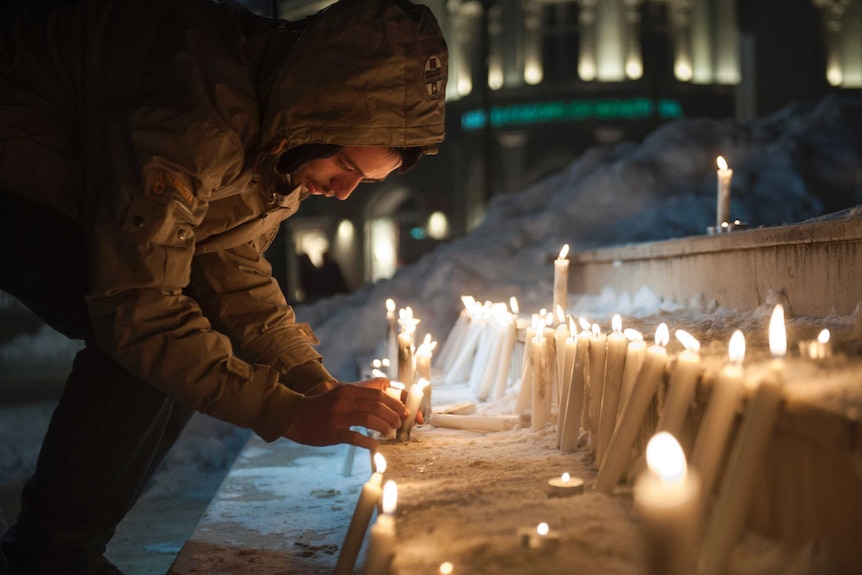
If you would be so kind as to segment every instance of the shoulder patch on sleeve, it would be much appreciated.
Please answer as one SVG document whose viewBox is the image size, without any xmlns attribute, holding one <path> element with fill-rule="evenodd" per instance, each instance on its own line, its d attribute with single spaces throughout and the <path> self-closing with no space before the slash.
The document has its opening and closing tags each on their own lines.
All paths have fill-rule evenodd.
<svg viewBox="0 0 862 575">
<path fill-rule="evenodd" d="M 168 172 L 161 171 L 157 173 L 150 190 L 152 194 L 157 196 L 172 195 L 176 195 L 182 198 L 187 204 L 192 205 L 194 197 L 190 189 L 176 174 Z"/>
</svg>

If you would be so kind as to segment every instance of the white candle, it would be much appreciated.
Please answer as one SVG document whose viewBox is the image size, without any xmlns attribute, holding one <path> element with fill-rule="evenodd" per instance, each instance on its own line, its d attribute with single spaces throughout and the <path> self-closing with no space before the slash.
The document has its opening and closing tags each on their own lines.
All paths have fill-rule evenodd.
<svg viewBox="0 0 862 575">
<path fill-rule="evenodd" d="M 722 224 L 730 221 L 731 191 L 731 182 L 733 173 L 733 169 L 728 169 L 728 165 L 722 156 L 717 156 L 717 207 L 716 232 L 720 232 L 724 229 Z"/>
<path fill-rule="evenodd" d="M 588 330 L 582 330 L 578 335 L 575 356 L 572 370 L 569 391 L 564 416 L 563 427 L 564 425 L 560 448 L 563 453 L 569 453 L 575 451 L 579 438 L 583 415 L 585 399 L 585 371 L 588 358 L 591 334 Z"/>
<path fill-rule="evenodd" d="M 372 514 L 378 503 L 382 489 L 382 480 L 386 467 L 385 458 L 379 453 L 375 453 L 374 458 L 376 470 L 363 486 L 341 548 L 334 571 L 334 575 L 349 575 L 353 573 L 355 562 Z"/>
<path fill-rule="evenodd" d="M 676 330 L 675 334 L 677 338 L 684 346 L 685 350 L 679 354 L 671 372 L 668 391 L 664 404 L 664 408 L 657 425 L 657 432 L 663 431 L 670 433 L 682 443 L 684 425 L 696 392 L 698 379 L 701 371 L 700 345 L 699 341 L 684 330 Z"/>
<path fill-rule="evenodd" d="M 421 406 L 424 395 L 424 390 L 429 384 L 428 380 L 420 379 L 417 383 L 413 384 L 409 389 L 405 406 L 408 410 L 408 414 L 407 418 L 403 420 L 401 426 L 398 431 L 397 437 L 402 440 L 409 440 L 412 429 L 415 424 L 417 414 Z"/>
<path fill-rule="evenodd" d="M 692 453 L 691 464 L 700 476 L 704 500 L 708 500 L 712 492 L 719 467 L 722 461 L 740 403 L 743 389 L 743 371 L 742 364 L 745 353 L 745 341 L 742 331 L 736 330 L 729 341 L 729 364 L 722 368 L 713 386 Z"/>
<path fill-rule="evenodd" d="M 543 430 L 547 425 L 551 409 L 551 395 L 555 366 L 554 358 L 548 351 L 548 345 L 544 333 L 544 320 L 540 320 L 534 337 L 530 344 L 530 360 L 532 368 L 533 381 L 532 390 L 532 427 L 534 431 Z"/>
<path fill-rule="evenodd" d="M 563 372 L 565 360 L 565 353 L 566 341 L 569 339 L 570 333 L 565 314 L 561 308 L 557 308 L 557 326 L 554 333 L 554 347 L 556 362 L 556 380 L 558 385 L 557 396 L 562 403 L 562 392 Z"/>
<path fill-rule="evenodd" d="M 394 512 L 397 506 L 397 486 L 395 482 L 390 480 L 383 486 L 382 503 L 382 512 L 372 526 L 370 532 L 369 544 L 363 575 L 386 575 L 389 571 L 390 563 L 395 553 L 396 532 Z"/>
<path fill-rule="evenodd" d="M 595 454 L 604 381 L 606 364 L 607 346 L 607 336 L 601 332 L 599 325 L 594 323 L 591 328 L 592 334 L 590 342 L 589 361 L 589 377 L 585 399 L 589 406 L 588 411 L 589 415 L 586 425 L 590 435 L 590 452 Z"/>
<path fill-rule="evenodd" d="M 549 487 L 549 495 L 555 497 L 569 497 L 574 495 L 583 493 L 584 480 L 576 477 L 574 479 L 567 471 L 559 477 L 552 478 L 548 481 Z"/>
<path fill-rule="evenodd" d="M 506 325 L 508 312 L 504 303 L 492 303 L 488 327 L 488 335 L 479 346 L 485 345 L 487 350 L 480 349 L 471 371 L 470 387 L 475 391 L 479 401 L 485 401 L 491 396 L 497 372 L 501 363 L 501 358 L 506 337 Z"/>
<path fill-rule="evenodd" d="M 437 342 L 431 340 L 431 334 L 426 334 L 422 344 L 418 347 L 414 356 L 416 367 L 414 375 L 418 381 L 425 379 L 428 383 L 424 387 L 424 396 L 422 404 L 423 417 L 426 419 L 431 414 L 432 406 L 431 364 L 432 364 L 433 351 L 437 345 Z"/>
<path fill-rule="evenodd" d="M 535 335 L 536 331 L 535 327 L 531 325 L 525 328 L 525 352 L 523 358 L 523 363 L 521 380 L 521 384 L 518 397 L 516 402 L 515 413 L 522 414 L 529 408 L 532 400 L 533 375 L 529 347 Z"/>
<path fill-rule="evenodd" d="M 402 402 L 402 392 L 407 388 L 404 384 L 398 381 L 390 381 L 389 385 L 384 392 L 388 395 Z M 396 438 L 396 428 L 391 428 L 387 433 L 380 436 L 385 439 L 392 439 Z"/>
<path fill-rule="evenodd" d="M 504 333 L 501 347 L 501 351 L 493 385 L 492 399 L 501 399 L 505 394 L 513 361 L 513 357 L 517 333 L 517 328 L 514 315 L 510 313 L 506 313 L 501 319 L 502 327 Z"/>
<path fill-rule="evenodd" d="M 665 347 L 669 339 L 667 324 L 661 323 L 656 331 L 655 344 L 647 349 L 643 366 L 616 426 L 599 469 L 594 489 L 605 493 L 611 494 L 628 467 L 634 444 L 646 412 L 664 373 L 667 354 Z"/>
<path fill-rule="evenodd" d="M 623 331 L 629 342 L 626 353 L 626 357 L 617 417 L 621 415 L 624 406 L 629 396 L 644 362 L 647 345 L 643 340 L 642 334 L 638 331 L 634 329 L 627 328 Z"/>
<path fill-rule="evenodd" d="M 398 351 L 397 337 L 398 333 L 395 311 L 396 307 L 394 300 L 389 297 L 386 302 L 387 338 L 387 356 L 391 366 L 397 365 Z M 389 377 L 396 377 L 398 374 L 389 372 Z"/>
<path fill-rule="evenodd" d="M 469 327 L 470 319 L 469 309 L 475 304 L 475 299 L 471 296 L 462 295 L 461 299 L 464 306 L 460 311 L 455 323 L 446 338 L 440 351 L 434 358 L 434 363 L 441 371 L 446 372 L 450 370 L 453 361 L 458 350 L 460 350 Z"/>
<path fill-rule="evenodd" d="M 565 312 L 568 306 L 567 301 L 568 278 L 569 260 L 567 258 L 569 250 L 569 245 L 565 244 L 561 249 L 557 258 L 554 262 L 553 308 L 555 310 L 559 308 Z"/>
<path fill-rule="evenodd" d="M 413 348 L 415 327 L 419 320 L 413 318 L 412 309 L 409 307 L 398 311 L 400 316 L 399 321 L 402 327 L 402 331 L 398 336 L 398 356 L 397 379 L 408 386 L 413 384 L 414 380 L 414 371 Z"/>
<path fill-rule="evenodd" d="M 468 377 L 470 363 L 474 358 L 479 343 L 484 333 L 484 328 L 487 323 L 485 306 L 476 302 L 470 309 L 469 314 L 470 320 L 464 337 L 464 341 L 460 348 L 454 351 L 454 358 L 449 369 L 447 370 L 445 380 L 451 382 L 461 382 Z"/>
<path fill-rule="evenodd" d="M 690 575 L 695 572 L 700 496 L 700 485 L 696 475 L 688 472 L 682 448 L 671 434 L 660 432 L 649 441 L 646 451 L 648 469 L 638 477 L 634 487 L 633 511 L 643 524 L 642 532 L 646 543 L 647 561 L 646 573 L 650 575 Z"/>
<path fill-rule="evenodd" d="M 514 428 L 519 420 L 519 416 L 510 414 L 506 415 L 493 416 L 471 415 L 447 414 L 432 414 L 428 424 L 437 427 L 482 432 L 493 432 L 506 431 Z"/>
<path fill-rule="evenodd" d="M 707 528 L 703 552 L 700 561 L 700 572 L 704 575 L 714 575 L 724 572 L 728 558 L 743 529 L 750 499 L 758 473 L 765 471 L 764 458 L 781 404 L 783 385 L 782 377 L 784 358 L 786 351 L 786 336 L 783 307 L 779 304 L 774 308 L 769 327 L 769 345 L 774 359 L 769 375 L 760 382 L 750 399 L 743 415 L 743 419 L 733 445 L 712 518 Z"/>
<path fill-rule="evenodd" d="M 577 334 L 573 320 L 569 316 L 569 336 L 566 340 L 562 349 L 563 361 L 563 367 L 560 373 L 560 382 L 561 390 L 557 429 L 556 447 L 560 449 L 562 441 L 562 437 L 565 424 L 565 414 L 568 403 L 568 398 L 571 387 L 571 380 L 577 346 Z"/>
<path fill-rule="evenodd" d="M 601 406 L 599 417 L 596 447 L 596 460 L 600 463 L 605 452 L 617 420 L 617 413 L 628 344 L 628 340 L 622 332 L 622 322 L 619 314 L 615 314 L 612 319 L 612 333 L 607 336 L 607 348 L 606 365 Z"/>
</svg>

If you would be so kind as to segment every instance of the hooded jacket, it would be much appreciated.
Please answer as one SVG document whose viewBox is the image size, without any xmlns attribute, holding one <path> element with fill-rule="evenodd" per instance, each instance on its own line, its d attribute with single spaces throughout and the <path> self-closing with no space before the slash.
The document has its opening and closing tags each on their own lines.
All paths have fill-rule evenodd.
<svg viewBox="0 0 862 575">
<path fill-rule="evenodd" d="M 443 140 L 447 48 L 430 10 L 403 0 L 341 0 L 299 26 L 273 22 L 232 6 L 203 0 L 87 0 L 36 21 L 16 23 L 0 42 L 0 193 L 16 194 L 58 210 L 79 223 L 88 232 L 88 309 L 97 345 L 129 371 L 192 408 L 252 430 L 268 441 L 286 433 L 305 391 L 323 381 L 332 381 L 313 346 L 318 342 L 306 324 L 297 323 L 262 254 L 285 219 L 295 213 L 305 192 L 274 169 L 279 155 L 305 143 L 430 148 Z"/>
</svg>

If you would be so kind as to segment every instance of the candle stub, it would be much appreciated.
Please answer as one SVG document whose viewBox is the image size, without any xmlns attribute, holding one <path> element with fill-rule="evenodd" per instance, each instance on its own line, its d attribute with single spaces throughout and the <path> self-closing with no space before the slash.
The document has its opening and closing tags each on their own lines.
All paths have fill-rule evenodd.
<svg viewBox="0 0 862 575">
<path fill-rule="evenodd" d="M 575 477 L 571 477 L 567 472 L 560 477 L 551 478 L 548 482 L 549 488 L 549 497 L 569 497 L 574 495 L 583 493 L 584 483 L 582 479 Z"/>
</svg>

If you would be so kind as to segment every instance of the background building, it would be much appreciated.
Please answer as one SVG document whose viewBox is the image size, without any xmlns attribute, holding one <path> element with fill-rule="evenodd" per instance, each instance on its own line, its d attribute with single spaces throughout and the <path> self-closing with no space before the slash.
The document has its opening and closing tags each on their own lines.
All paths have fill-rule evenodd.
<svg viewBox="0 0 862 575">
<path fill-rule="evenodd" d="M 481 221 L 491 196 L 516 192 L 571 163 L 589 148 L 639 141 L 661 123 L 680 117 L 734 117 L 741 122 L 765 115 L 792 103 L 812 104 L 831 91 L 859 91 L 862 86 L 862 0 L 425 0 L 444 28 L 450 50 L 446 140 L 438 157 L 426 158 L 412 172 L 358 191 L 345 203 L 318 198 L 307 199 L 300 214 L 286 222 L 283 236 L 270 253 L 276 272 L 284 277 L 289 299 L 302 301 L 296 253 L 305 252 L 318 264 L 327 250 L 338 263 L 350 288 L 391 276 L 399 266 L 413 262 L 443 240 L 466 233 Z M 246 0 L 245 5 L 259 13 L 294 20 L 323 9 L 330 1 Z"/>
</svg>

